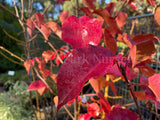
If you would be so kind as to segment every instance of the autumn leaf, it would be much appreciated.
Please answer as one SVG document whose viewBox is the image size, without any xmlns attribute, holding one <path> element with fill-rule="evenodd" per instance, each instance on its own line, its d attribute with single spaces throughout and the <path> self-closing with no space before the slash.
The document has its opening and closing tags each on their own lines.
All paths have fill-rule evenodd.
<svg viewBox="0 0 160 120">
<path fill-rule="evenodd" d="M 107 4 L 105 8 L 109 13 L 111 16 L 112 16 L 114 8 L 116 7 L 116 3 L 115 2 L 111 2 Z"/>
<path fill-rule="evenodd" d="M 104 32 L 104 41 L 107 48 L 113 52 L 113 54 L 116 54 L 117 49 L 117 45 L 116 41 L 112 35 L 111 34 L 109 30 L 107 29 L 105 29 Z"/>
<path fill-rule="evenodd" d="M 138 120 L 138 115 L 136 113 L 124 108 L 118 107 L 114 107 L 110 113 L 108 114 L 106 114 L 106 117 L 102 120 Z"/>
<path fill-rule="evenodd" d="M 42 80 L 38 80 L 33 82 L 29 85 L 29 86 L 27 90 L 28 91 L 34 91 L 42 88 L 47 87 L 44 82 L 40 81 Z"/>
<path fill-rule="evenodd" d="M 108 11 L 107 9 L 97 9 L 93 12 L 101 16 L 101 18 L 102 16 L 105 22 L 109 28 L 110 31 L 113 37 L 116 33 L 120 33 L 121 35 L 122 31 L 118 28 L 115 18 L 111 17 L 111 16 Z"/>
<path fill-rule="evenodd" d="M 155 7 L 156 1 L 157 0 L 147 0 L 148 4 L 149 4 L 154 7 Z"/>
<path fill-rule="evenodd" d="M 145 75 L 141 75 L 140 79 L 140 83 L 144 84 L 146 85 L 142 85 L 140 86 L 141 88 L 144 92 L 148 100 L 154 100 L 155 102 L 156 98 L 156 97 L 152 90 L 148 87 L 149 83 L 148 79 Z"/>
<path fill-rule="evenodd" d="M 50 29 L 46 24 L 41 24 L 41 30 L 40 28 L 42 35 L 43 33 L 43 35 L 46 41 L 47 40 L 48 40 L 49 35 L 51 34 L 51 30 Z"/>
<path fill-rule="evenodd" d="M 87 16 L 91 18 L 93 18 L 93 17 L 92 13 L 88 7 L 81 7 L 80 10 L 82 10 L 86 15 Z"/>
<path fill-rule="evenodd" d="M 57 23 L 53 22 L 47 22 L 46 24 L 56 35 L 60 38 L 62 38 L 62 32 L 61 28 Z"/>
<path fill-rule="evenodd" d="M 160 86 L 159 88 L 160 84 L 160 73 L 158 73 L 148 78 L 148 85 L 149 87 L 153 92 L 157 98 L 158 102 L 160 102 L 160 91 L 159 93 L 160 89 Z"/>
<path fill-rule="evenodd" d="M 96 2 L 96 0 L 83 0 L 83 3 L 88 6 L 89 9 L 96 9 L 96 5 L 95 7 L 94 2 Z"/>
<path fill-rule="evenodd" d="M 155 10 L 154 17 L 155 19 L 159 26 L 160 24 L 160 5 L 158 5 Z"/>
<path fill-rule="evenodd" d="M 69 101 L 75 98 L 80 92 L 83 86 L 87 80 L 93 77 L 98 77 L 104 75 L 111 67 L 113 62 L 112 62 L 115 57 L 113 57 L 113 53 L 106 48 L 98 46 L 96 46 L 88 45 L 87 47 L 75 49 L 73 50 L 62 65 L 57 77 L 57 85 L 59 101 L 58 105 L 58 109 Z"/>
<path fill-rule="evenodd" d="M 72 48 L 76 48 L 83 47 L 87 46 L 88 44 L 97 45 L 100 41 L 102 35 L 102 31 L 101 26 L 97 20 L 93 18 L 94 19 L 88 18 L 90 17 L 84 16 L 80 17 L 79 19 L 74 16 L 70 16 L 72 17 L 68 17 L 64 23 L 63 22 L 62 29 L 62 39 L 66 42 L 72 45 Z"/>
<path fill-rule="evenodd" d="M 35 25 L 32 18 L 28 18 L 26 22 L 27 27 L 27 31 L 32 38 L 32 36 L 33 32 L 35 28 Z"/>
<path fill-rule="evenodd" d="M 98 91 L 102 90 L 102 88 L 106 86 L 107 82 L 106 84 L 106 80 L 105 77 L 101 76 L 102 77 L 95 78 L 91 78 L 89 81 L 91 85 L 95 92 L 100 92 Z"/>
<path fill-rule="evenodd" d="M 98 92 L 98 96 L 100 99 L 100 103 L 101 107 L 106 114 L 109 114 L 111 110 L 111 107 L 109 103 L 105 98 L 102 93 Z"/>
<path fill-rule="evenodd" d="M 135 91 L 134 94 L 136 96 L 137 100 L 148 100 L 146 97 L 145 93 L 144 93 L 141 91 Z M 132 94 L 130 92 L 130 96 L 133 98 Z"/>
<path fill-rule="evenodd" d="M 119 28 L 122 30 L 124 26 L 126 23 L 128 17 L 127 13 L 121 12 L 119 12 L 118 15 L 115 20 L 116 20 L 116 22 Z"/>
<path fill-rule="evenodd" d="M 40 13 L 35 13 L 34 15 L 36 19 L 36 21 L 35 22 L 39 29 L 41 26 L 42 24 L 43 26 L 44 22 L 44 18 L 42 14 Z"/>
<path fill-rule="evenodd" d="M 44 87 L 40 88 L 37 90 L 40 95 L 42 95 L 46 93 L 49 89 L 47 87 Z"/>
<path fill-rule="evenodd" d="M 56 57 L 56 53 L 51 50 L 47 50 L 48 51 L 44 51 L 42 54 L 42 58 L 43 57 L 46 63 L 50 60 L 52 60 Z"/>
<path fill-rule="evenodd" d="M 24 62 L 24 66 L 28 74 L 30 73 L 31 66 L 34 65 L 34 59 L 30 60 L 28 59 Z"/>
<path fill-rule="evenodd" d="M 62 13 L 61 11 L 59 18 L 62 25 L 67 18 L 69 14 L 69 11 L 64 11 Z"/>
<path fill-rule="evenodd" d="M 138 34 L 140 35 L 136 35 L 133 39 L 134 43 L 135 44 L 131 47 L 129 55 L 131 57 L 133 66 L 134 66 L 139 63 L 145 61 L 150 58 L 150 56 L 156 52 L 156 49 L 153 41 L 157 40 L 156 39 L 153 34 L 148 34 L 144 35 Z M 146 48 L 148 49 L 143 49 Z"/>
</svg>

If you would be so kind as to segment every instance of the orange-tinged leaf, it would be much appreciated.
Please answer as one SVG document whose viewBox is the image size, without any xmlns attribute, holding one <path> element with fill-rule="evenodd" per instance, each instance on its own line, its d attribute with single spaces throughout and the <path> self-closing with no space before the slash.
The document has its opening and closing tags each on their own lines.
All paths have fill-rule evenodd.
<svg viewBox="0 0 160 120">
<path fill-rule="evenodd" d="M 44 18 L 42 14 L 40 13 L 35 13 L 34 15 L 36 19 L 36 23 L 38 27 L 39 29 L 43 23 L 44 24 L 43 20 L 44 22 Z"/>
<path fill-rule="evenodd" d="M 46 41 L 47 39 L 48 41 L 48 38 L 51 33 L 51 31 L 49 27 L 45 24 L 41 24 L 41 31 Z"/>
<path fill-rule="evenodd" d="M 29 59 L 24 62 L 24 66 L 28 74 L 30 73 L 31 64 Z"/>
<path fill-rule="evenodd" d="M 159 26 L 160 24 L 160 5 L 158 5 L 155 10 L 154 17 L 155 19 Z"/>
<path fill-rule="evenodd" d="M 27 31 L 31 37 L 35 28 L 35 25 L 32 18 L 28 18 L 30 19 L 27 19 L 26 23 L 27 27 Z"/>
<path fill-rule="evenodd" d="M 91 78 L 89 81 L 92 87 L 95 91 L 96 92 L 100 92 L 98 91 L 102 90 L 102 88 L 106 86 L 106 81 L 105 77 L 101 76 L 102 77 L 95 78 Z"/>
<path fill-rule="evenodd" d="M 61 23 L 62 25 L 63 23 L 67 18 L 69 14 L 69 11 L 64 11 L 60 13 L 60 18 L 59 16 Z"/>
<path fill-rule="evenodd" d="M 38 68 L 41 70 L 43 70 L 45 66 L 45 61 L 43 59 L 39 58 L 36 57 L 35 60 L 38 64 Z"/>
<path fill-rule="evenodd" d="M 119 12 L 117 17 L 116 18 L 117 25 L 118 25 L 120 29 L 124 29 L 123 28 L 126 23 L 128 17 L 127 13 L 121 12 Z"/>
<path fill-rule="evenodd" d="M 37 90 L 40 95 L 42 95 L 48 91 L 49 89 L 46 87 L 42 87 L 44 88 L 41 88 Z"/>
<path fill-rule="evenodd" d="M 57 75 L 55 74 L 51 74 L 50 76 L 55 82 L 56 83 L 57 83 L 56 79 Z"/>
<path fill-rule="evenodd" d="M 95 7 L 94 2 L 96 2 L 96 0 L 83 0 L 83 3 L 87 5 L 89 9 L 96 9 L 96 5 Z"/>
<path fill-rule="evenodd" d="M 147 1 L 150 5 L 154 7 L 156 3 L 156 0 L 147 0 Z"/>
<path fill-rule="evenodd" d="M 158 73 L 154 75 L 150 77 L 149 77 L 148 81 L 148 85 L 149 87 L 153 92 L 156 96 L 159 103 L 160 101 L 160 73 Z"/>
<path fill-rule="evenodd" d="M 53 100 L 55 104 L 56 108 L 58 105 L 58 96 L 55 96 Z"/>
<path fill-rule="evenodd" d="M 110 31 L 113 36 L 117 33 L 122 33 L 121 29 L 120 31 L 115 20 L 115 18 L 111 17 L 108 11 L 109 10 L 103 9 L 97 9 L 93 12 L 101 16 L 101 18 L 102 16 L 104 20 L 109 28 Z"/>
<path fill-rule="evenodd" d="M 112 35 L 111 34 L 109 30 L 107 29 L 105 29 L 104 32 L 104 41 L 107 48 L 113 52 L 113 54 L 116 54 L 117 49 L 117 45 L 116 41 Z"/>
<path fill-rule="evenodd" d="M 156 52 L 155 46 L 153 41 L 156 40 L 153 34 L 148 34 L 146 35 L 138 35 L 133 38 L 134 44 L 131 49 L 130 51 L 130 55 L 132 60 L 133 66 L 134 66 L 139 63 L 147 60 L 151 57 L 150 56 Z"/>
<path fill-rule="evenodd" d="M 133 41 L 127 33 L 122 34 L 124 35 L 118 34 L 118 36 L 117 40 L 126 44 L 127 46 L 128 44 L 129 49 L 130 47 L 131 49 L 134 44 L 134 42 Z"/>
<path fill-rule="evenodd" d="M 145 93 L 144 93 L 141 91 L 135 91 L 134 93 L 137 98 L 137 100 L 148 100 L 146 97 Z M 131 97 L 133 97 L 132 94 L 131 95 L 130 93 Z"/>
<path fill-rule="evenodd" d="M 46 25 L 60 38 L 61 38 L 62 32 L 61 28 L 57 23 L 53 22 L 47 22 Z"/>
<path fill-rule="evenodd" d="M 42 54 L 42 58 L 43 57 L 46 63 L 50 60 L 52 60 L 56 57 L 56 53 L 51 50 L 47 50 L 48 51 L 44 51 Z"/>
</svg>

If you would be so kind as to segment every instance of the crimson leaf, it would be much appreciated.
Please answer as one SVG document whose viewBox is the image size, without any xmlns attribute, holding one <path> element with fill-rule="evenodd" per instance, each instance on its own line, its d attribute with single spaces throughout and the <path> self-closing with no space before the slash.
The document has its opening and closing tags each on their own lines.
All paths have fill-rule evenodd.
<svg viewBox="0 0 160 120">
<path fill-rule="evenodd" d="M 80 92 L 85 82 L 92 77 L 98 77 L 103 75 L 108 72 L 108 71 L 111 67 L 113 63 L 112 62 L 115 57 L 114 57 L 112 52 L 106 48 L 98 46 L 96 46 L 88 45 L 87 47 L 74 49 L 67 58 L 61 67 L 57 77 L 57 86 L 59 101 L 58 106 L 58 110 L 65 104 L 69 101 L 76 97 Z"/>
<path fill-rule="evenodd" d="M 62 26 L 62 39 L 66 42 L 72 45 L 73 48 L 85 47 L 86 46 L 89 44 L 97 45 L 100 41 L 102 35 L 102 31 L 101 26 L 97 20 L 93 18 L 94 19 L 88 18 L 90 17 L 84 16 L 80 17 L 79 19 L 74 16 L 71 16 L 66 19 Z"/>
</svg>

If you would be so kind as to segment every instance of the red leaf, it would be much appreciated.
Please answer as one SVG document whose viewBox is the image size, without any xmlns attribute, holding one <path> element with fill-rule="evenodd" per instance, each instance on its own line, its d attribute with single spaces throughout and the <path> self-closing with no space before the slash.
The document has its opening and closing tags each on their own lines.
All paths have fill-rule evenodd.
<svg viewBox="0 0 160 120">
<path fill-rule="evenodd" d="M 45 61 L 43 59 L 39 58 L 36 57 L 35 60 L 38 64 L 38 68 L 41 70 L 43 70 L 45 66 Z"/>
<path fill-rule="evenodd" d="M 68 101 L 67 105 L 70 106 L 75 100 L 76 99 L 71 99 L 73 100 Z M 77 102 L 80 102 L 82 98 L 79 96 L 78 95 Z"/>
<path fill-rule="evenodd" d="M 69 0 L 57 0 L 57 4 L 59 4 L 65 1 L 71 1 Z"/>
<path fill-rule="evenodd" d="M 48 41 L 48 38 L 51 33 L 51 31 L 49 27 L 45 24 L 41 24 L 41 31 L 46 41 L 47 39 Z"/>
<path fill-rule="evenodd" d="M 135 91 L 134 94 L 137 98 L 137 100 L 148 100 L 146 97 L 145 93 L 144 93 L 141 91 Z M 132 94 L 130 94 L 132 98 L 133 98 Z"/>
<path fill-rule="evenodd" d="M 158 73 L 154 75 L 150 77 L 149 77 L 148 81 L 148 85 L 149 87 L 153 92 L 156 96 L 159 103 L 160 101 L 160 73 Z"/>
<path fill-rule="evenodd" d="M 44 24 L 43 20 L 44 22 L 44 18 L 42 14 L 40 13 L 35 13 L 34 15 L 36 19 L 36 23 L 38 27 L 39 29 L 43 23 Z"/>
<path fill-rule="evenodd" d="M 92 116 L 94 117 L 98 117 L 100 113 L 100 109 L 97 103 L 93 103 L 89 104 L 87 108 L 87 112 Z"/>
<path fill-rule="evenodd" d="M 105 9 L 108 11 L 111 16 L 112 16 L 114 8 L 115 8 L 116 4 L 115 2 L 110 2 L 110 3 L 106 5 Z"/>
<path fill-rule="evenodd" d="M 128 5 L 135 11 L 137 10 L 137 8 L 136 3 L 132 3 Z"/>
<path fill-rule="evenodd" d="M 102 88 L 106 86 L 106 81 L 105 77 L 101 76 L 102 77 L 95 78 L 91 78 L 89 81 L 91 85 L 95 92 L 100 92 L 98 91 L 102 90 Z"/>
<path fill-rule="evenodd" d="M 47 22 L 46 24 L 56 35 L 60 38 L 62 38 L 62 32 L 61 28 L 57 23 L 53 22 Z"/>
<path fill-rule="evenodd" d="M 147 85 L 141 85 L 141 88 L 144 92 L 147 98 L 147 99 L 152 100 L 156 101 L 154 100 L 156 100 L 156 96 L 155 95 L 149 87 L 147 87 L 148 85 L 148 78 L 146 76 L 142 75 L 141 75 L 140 79 L 140 83 L 143 83 Z"/>
<path fill-rule="evenodd" d="M 72 45 L 73 48 L 85 47 L 86 46 L 89 44 L 98 45 L 98 44 L 100 41 L 102 35 L 102 31 L 101 27 L 99 23 L 96 19 L 90 19 L 89 17 L 85 16 L 80 17 L 79 19 L 73 16 L 70 17 L 69 16 L 63 24 L 62 29 L 62 39 L 66 42 Z"/>
<path fill-rule="evenodd" d="M 86 114 L 81 114 L 78 118 L 78 120 L 90 120 L 91 116 L 89 113 L 84 113 Z"/>
<path fill-rule="evenodd" d="M 50 60 L 52 60 L 56 57 L 56 53 L 51 50 L 47 50 L 48 51 L 44 51 L 42 54 L 42 58 L 43 57 L 46 63 Z"/>
<path fill-rule="evenodd" d="M 117 45 L 116 41 L 107 28 L 106 30 L 105 28 L 104 33 L 104 41 L 107 48 L 113 52 L 113 54 L 116 54 L 117 49 Z"/>
<path fill-rule="evenodd" d="M 41 88 L 37 90 L 40 95 L 42 95 L 48 91 L 49 89 L 46 87 L 42 87 L 44 88 Z"/>
<path fill-rule="evenodd" d="M 107 116 L 102 120 L 138 120 L 138 115 L 134 112 L 131 111 L 127 109 L 125 109 L 118 107 L 114 107 L 110 113 L 105 115 Z"/>
<path fill-rule="evenodd" d="M 30 36 L 32 36 L 32 34 L 35 28 L 35 25 L 32 18 L 28 18 L 30 19 L 27 19 L 26 23 L 27 27 L 27 30 Z"/>
<path fill-rule="evenodd" d="M 126 23 L 128 16 L 127 14 L 123 12 L 119 12 L 117 17 L 116 18 L 116 22 L 120 29 L 124 29 L 123 28 Z"/>
<path fill-rule="evenodd" d="M 40 72 L 42 75 L 44 79 L 45 81 L 47 77 L 51 75 L 50 71 L 46 69 L 42 69 L 41 71 L 40 69 Z"/>
<path fill-rule="evenodd" d="M 111 110 L 111 107 L 109 103 L 99 91 L 98 94 L 98 95 L 100 99 L 100 104 L 103 110 L 106 114 L 109 114 Z"/>
<path fill-rule="evenodd" d="M 30 84 L 27 90 L 28 91 L 32 91 L 37 90 L 42 88 L 47 87 L 44 82 L 43 82 L 40 80 L 36 81 L 35 81 Z"/>
<path fill-rule="evenodd" d="M 89 9 L 96 9 L 96 5 L 95 7 L 94 2 L 96 2 L 96 0 L 83 0 L 83 3 L 87 5 Z"/>
<path fill-rule="evenodd" d="M 111 17 L 108 11 L 109 10 L 103 9 L 97 9 L 93 12 L 101 16 L 101 18 L 102 16 L 105 22 L 109 28 L 110 31 L 113 36 L 117 33 L 120 33 L 121 35 L 122 31 L 118 29 L 120 28 L 117 27 L 117 22 L 116 24 L 115 18 Z"/>
<path fill-rule="evenodd" d="M 147 0 L 147 1 L 151 6 L 155 7 L 156 1 L 157 0 Z"/>
<path fill-rule="evenodd" d="M 93 17 L 92 13 L 88 7 L 81 7 L 80 10 L 82 10 L 86 15 L 87 16 L 91 18 L 93 18 Z"/>
<path fill-rule="evenodd" d="M 111 67 L 113 62 L 112 61 L 114 58 L 112 52 L 108 50 L 109 49 L 103 47 L 97 46 L 88 45 L 87 47 L 75 49 L 73 50 L 62 65 L 57 77 L 57 85 L 59 101 L 58 105 L 58 109 L 69 101 L 75 98 L 80 92 L 83 86 L 87 80 L 93 77 L 98 77 L 104 75 Z"/>
<path fill-rule="evenodd" d="M 154 17 L 155 19 L 159 26 L 160 24 L 160 5 L 158 5 L 155 10 Z"/>
<path fill-rule="evenodd" d="M 64 11 L 60 13 L 60 19 L 62 25 L 66 19 L 67 19 L 69 12 L 70 11 Z"/>
</svg>

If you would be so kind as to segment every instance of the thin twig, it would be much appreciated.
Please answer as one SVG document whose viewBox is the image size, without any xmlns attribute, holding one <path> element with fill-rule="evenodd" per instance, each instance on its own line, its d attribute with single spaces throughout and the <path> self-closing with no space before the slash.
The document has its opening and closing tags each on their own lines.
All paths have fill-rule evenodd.
<svg viewBox="0 0 160 120">
<path fill-rule="evenodd" d="M 74 120 L 74 117 L 73 116 L 67 108 L 66 106 L 63 106 L 66 111 L 70 117 Z"/>
<path fill-rule="evenodd" d="M 0 46 L 0 50 L 1 49 L 8 53 L 12 56 L 18 59 L 23 62 L 24 62 L 24 60 L 11 52 L 3 47 L 4 46 Z"/>
<path fill-rule="evenodd" d="M 0 52 L 1 55 L 10 61 L 16 64 L 23 66 L 24 65 L 20 63 L 16 61 L 15 61 L 12 59 L 6 56 L 4 53 Z"/>
<path fill-rule="evenodd" d="M 19 40 L 13 36 L 8 33 L 4 28 L 3 31 L 7 36 L 16 41 L 21 43 L 25 44 L 25 42 L 20 40 Z"/>
<path fill-rule="evenodd" d="M 39 78 L 43 81 L 52 94 L 56 95 L 46 82 L 40 75 L 36 67 L 34 67 L 34 70 Z"/>
</svg>

